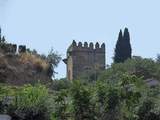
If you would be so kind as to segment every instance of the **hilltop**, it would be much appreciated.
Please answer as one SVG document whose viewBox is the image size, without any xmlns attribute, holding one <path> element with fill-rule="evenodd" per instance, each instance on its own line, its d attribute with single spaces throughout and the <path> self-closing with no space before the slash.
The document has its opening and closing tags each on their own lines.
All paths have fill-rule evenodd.
<svg viewBox="0 0 160 120">
<path fill-rule="evenodd" d="M 43 69 L 46 69 L 41 67 L 46 67 L 47 70 L 48 64 L 46 62 L 35 56 L 28 53 L 24 53 L 19 55 L 7 54 L 0 53 L 0 76 L 1 80 L 0 81 L 6 83 L 16 85 L 22 85 L 24 84 L 37 82 L 38 80 L 42 82 L 50 81 L 51 80 L 48 76 L 46 70 Z M 33 61 L 32 57 L 34 57 L 35 60 Z M 45 66 L 41 65 L 43 64 L 47 65 Z M 36 63 L 36 59 L 38 59 L 37 61 Z"/>
<path fill-rule="evenodd" d="M 19 47 L 15 44 L 9 43 L 6 41 L 4 37 L 0 37 L 0 78 L 0 83 L 4 83 L 13 85 L 17 85 L 32 84 L 39 82 L 44 84 L 48 84 L 52 81 L 52 77 L 53 77 L 55 72 L 54 69 L 59 62 L 61 58 L 59 55 L 52 50 L 50 52 L 48 55 L 44 55 L 38 54 L 36 50 L 31 50 L 24 45 L 20 45 Z"/>
</svg>

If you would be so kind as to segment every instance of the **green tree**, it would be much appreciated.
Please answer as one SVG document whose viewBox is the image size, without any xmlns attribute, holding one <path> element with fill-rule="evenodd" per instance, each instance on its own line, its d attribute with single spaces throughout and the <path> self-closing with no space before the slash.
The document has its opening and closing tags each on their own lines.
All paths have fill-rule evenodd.
<svg viewBox="0 0 160 120">
<path fill-rule="evenodd" d="M 56 91 L 60 91 L 64 89 L 69 89 L 71 85 L 71 81 L 70 81 L 65 78 L 61 79 L 55 80 L 52 81 L 52 87 L 51 88 Z"/>
<path fill-rule="evenodd" d="M 124 46 L 125 46 L 124 49 L 124 58 L 125 60 L 129 58 L 131 58 L 132 50 L 130 42 L 130 35 L 127 27 L 126 29 L 125 27 L 123 39 L 125 43 Z"/>
<path fill-rule="evenodd" d="M 118 111 L 120 102 L 119 90 L 117 86 L 116 88 L 116 86 L 112 84 L 112 85 L 108 83 L 106 84 L 103 82 L 99 82 L 98 81 L 96 90 L 97 102 L 97 112 L 99 120 L 117 120 L 119 115 L 119 109 Z"/>
<path fill-rule="evenodd" d="M 51 78 L 52 77 L 54 77 L 55 73 L 56 75 L 55 69 L 58 65 L 58 64 L 61 60 L 61 56 L 56 52 L 55 52 L 52 48 L 46 58 L 47 62 L 48 60 L 49 66 L 47 71 L 47 75 Z"/>
<path fill-rule="evenodd" d="M 95 116 L 94 105 L 91 101 L 92 96 L 91 93 L 91 92 L 88 87 L 87 87 L 80 83 L 80 81 L 74 81 L 71 91 L 72 102 L 73 108 L 74 120 L 95 120 Z"/>
<path fill-rule="evenodd" d="M 115 51 L 114 62 L 117 63 L 121 62 L 122 60 L 121 46 L 121 45 L 123 41 L 123 39 L 122 30 L 120 30 L 118 38 L 116 45 Z"/>
<path fill-rule="evenodd" d="M 129 32 L 127 28 L 125 28 L 124 33 L 124 35 L 122 35 L 122 30 L 120 30 L 118 39 L 116 45 L 115 51 L 114 62 L 117 63 L 123 62 L 128 59 L 131 58 L 132 48 L 131 50 L 130 37 Z"/>
<path fill-rule="evenodd" d="M 53 115 L 53 119 L 56 120 L 54 119 L 59 120 L 68 120 L 68 116 L 69 117 L 67 112 L 68 102 L 67 104 L 67 99 L 68 95 L 66 91 L 61 91 L 58 93 L 57 94 L 55 98 L 55 111 Z"/>
</svg>

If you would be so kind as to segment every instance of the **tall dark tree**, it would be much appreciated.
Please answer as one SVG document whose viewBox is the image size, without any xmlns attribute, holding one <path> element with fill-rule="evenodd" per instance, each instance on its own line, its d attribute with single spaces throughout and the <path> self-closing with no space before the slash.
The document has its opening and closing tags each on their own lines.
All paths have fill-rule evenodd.
<svg viewBox="0 0 160 120">
<path fill-rule="evenodd" d="M 122 30 L 120 30 L 118 40 L 116 44 L 115 52 L 114 61 L 115 63 L 119 63 L 123 62 L 128 59 L 131 58 L 132 51 L 130 41 L 130 37 L 129 32 L 127 28 L 125 28 L 124 33 L 124 35 L 122 35 Z"/>
<path fill-rule="evenodd" d="M 122 30 L 120 30 L 118 38 L 116 45 L 115 51 L 114 62 L 117 63 L 121 62 L 122 60 L 122 52 L 121 51 L 123 39 Z"/>
<path fill-rule="evenodd" d="M 129 58 L 131 58 L 132 50 L 130 42 L 130 35 L 127 27 L 126 29 L 125 27 L 123 39 L 125 43 L 124 46 L 124 58 L 125 60 Z"/>
</svg>

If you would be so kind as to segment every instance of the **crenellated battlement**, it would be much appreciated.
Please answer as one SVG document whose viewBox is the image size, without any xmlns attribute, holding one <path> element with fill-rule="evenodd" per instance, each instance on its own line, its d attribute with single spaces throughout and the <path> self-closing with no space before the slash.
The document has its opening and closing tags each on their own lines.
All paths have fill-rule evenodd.
<svg viewBox="0 0 160 120">
<path fill-rule="evenodd" d="M 80 50 L 78 51 L 83 50 L 81 51 L 86 50 L 96 50 L 103 51 L 104 53 L 105 49 L 105 43 L 99 44 L 98 42 L 95 44 L 92 43 L 94 42 L 87 43 L 89 42 L 83 42 L 85 43 L 79 42 L 77 43 L 74 39 L 71 45 L 72 49 L 72 51 L 75 51 Z"/>
<path fill-rule="evenodd" d="M 87 43 L 89 42 L 83 42 L 85 43 L 80 42 L 76 42 L 74 39 L 72 43 L 69 47 L 67 51 L 67 58 L 63 60 L 64 62 L 67 66 L 67 78 L 70 80 L 76 79 L 77 78 L 83 74 L 88 72 L 86 71 L 89 70 L 94 71 L 95 69 L 104 70 L 105 68 L 105 43 L 99 44 L 98 42 L 94 44 L 92 43 L 94 42 Z M 87 68 L 89 69 L 86 69 Z"/>
</svg>

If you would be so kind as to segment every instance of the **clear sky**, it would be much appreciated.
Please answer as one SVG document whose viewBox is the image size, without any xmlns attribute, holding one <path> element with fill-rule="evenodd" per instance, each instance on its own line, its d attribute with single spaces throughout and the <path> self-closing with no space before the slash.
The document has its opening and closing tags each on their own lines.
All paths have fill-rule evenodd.
<svg viewBox="0 0 160 120">
<path fill-rule="evenodd" d="M 160 0 L 0 0 L 0 24 L 3 30 L 3 33 L 6 37 L 9 42 L 20 44 L 24 44 L 31 49 L 35 48 L 38 52 L 43 53 L 48 53 L 51 47 L 52 47 L 61 54 L 63 58 L 65 58 L 66 50 L 71 43 L 74 38 L 77 41 L 98 42 L 106 42 L 106 60 L 107 64 L 111 64 L 117 38 L 118 36 L 119 30 L 128 27 L 131 35 L 131 40 L 133 52 L 133 55 L 136 55 L 144 57 L 155 58 L 158 52 L 160 54 Z M 66 73 L 66 69 L 65 65 L 62 61 L 57 69 L 56 69 L 59 74 L 55 77 L 64 77 Z"/>
</svg>

